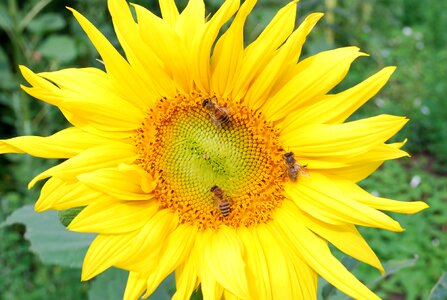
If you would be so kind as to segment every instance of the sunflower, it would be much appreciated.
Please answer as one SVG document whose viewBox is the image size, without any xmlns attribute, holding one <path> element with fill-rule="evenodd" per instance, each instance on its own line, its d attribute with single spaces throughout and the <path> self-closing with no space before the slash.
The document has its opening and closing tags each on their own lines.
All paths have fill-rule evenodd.
<svg viewBox="0 0 447 300">
<path fill-rule="evenodd" d="M 36 74 L 22 65 L 21 71 L 30 86 L 21 86 L 31 96 L 58 107 L 72 126 L 47 137 L 25 136 L 0 141 L 1 153 L 27 153 L 38 157 L 67 159 L 60 164 L 41 173 L 30 182 L 29 187 L 47 178 L 35 207 L 36 211 L 84 208 L 67 227 L 72 231 L 98 233 L 85 256 L 81 280 L 88 280 L 112 266 L 128 270 L 129 274 L 124 299 L 148 297 L 170 273 L 175 272 L 177 288 L 173 299 L 187 299 L 200 286 L 205 299 L 316 299 L 318 274 L 348 295 L 360 299 L 379 299 L 376 295 L 353 276 L 330 252 L 329 243 L 345 253 L 382 271 L 381 263 L 357 230 L 356 225 L 402 231 L 400 224 L 381 211 L 413 214 L 427 207 L 422 201 L 405 203 L 373 196 L 356 184 L 372 173 L 386 160 L 408 156 L 401 148 L 404 143 L 385 143 L 407 123 L 407 118 L 385 115 L 345 122 L 352 113 L 377 93 L 388 80 L 395 68 L 386 67 L 362 82 L 340 93 L 328 94 L 344 77 L 353 61 L 364 54 L 354 46 L 327 51 L 299 60 L 305 38 L 324 14 L 312 13 L 295 29 L 297 1 L 291 2 L 280 10 L 255 41 L 244 48 L 243 32 L 245 20 L 257 1 L 226 0 L 212 17 L 206 17 L 203 0 L 191 0 L 180 14 L 173 0 L 160 0 L 162 18 L 134 3 L 135 19 L 125 0 L 109 0 L 108 4 L 116 33 L 125 54 L 125 59 L 88 20 L 75 10 L 70 9 L 100 54 L 106 71 L 95 68 L 74 68 Z M 219 30 L 233 17 L 228 29 L 219 37 Z"/>
</svg>

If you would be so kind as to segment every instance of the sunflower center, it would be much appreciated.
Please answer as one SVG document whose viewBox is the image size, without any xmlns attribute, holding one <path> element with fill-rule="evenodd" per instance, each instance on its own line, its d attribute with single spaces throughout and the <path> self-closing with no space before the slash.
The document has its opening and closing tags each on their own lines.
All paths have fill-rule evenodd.
<svg viewBox="0 0 447 300">
<path fill-rule="evenodd" d="M 239 104 L 232 104 L 225 101 L 194 94 L 187 96 L 180 95 L 172 99 L 161 99 L 157 105 L 147 113 L 147 117 L 135 138 L 139 156 L 138 161 L 157 181 L 157 186 L 154 192 L 162 208 L 169 208 L 178 212 L 180 222 L 194 224 L 201 229 L 216 228 L 222 223 L 233 227 L 246 226 L 267 222 L 271 217 L 273 210 L 280 205 L 283 198 L 283 184 L 285 180 L 284 161 L 282 155 L 283 151 L 278 142 L 278 134 L 272 125 L 265 121 L 261 115 Z"/>
</svg>

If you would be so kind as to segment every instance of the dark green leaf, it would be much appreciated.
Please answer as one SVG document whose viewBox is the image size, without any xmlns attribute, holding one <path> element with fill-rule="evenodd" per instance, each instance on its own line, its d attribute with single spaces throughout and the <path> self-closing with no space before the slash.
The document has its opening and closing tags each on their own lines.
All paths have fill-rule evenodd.
<svg viewBox="0 0 447 300">
<path fill-rule="evenodd" d="M 16 223 L 20 223 L 26 226 L 25 238 L 31 242 L 30 250 L 38 255 L 44 263 L 51 264 L 57 264 L 63 266 L 80 268 L 82 265 L 83 258 L 88 247 L 94 238 L 94 235 L 71 232 L 66 229 L 58 220 L 57 212 L 51 211 L 40 213 L 35 212 L 32 205 L 27 205 L 13 212 L 4 222 L 0 224 L 0 227 Z"/>
<path fill-rule="evenodd" d="M 82 211 L 84 207 L 75 207 L 77 208 L 73 208 L 61 211 L 58 212 L 59 221 L 66 227 L 70 224 L 73 219 Z"/>
<path fill-rule="evenodd" d="M 6 31 L 12 30 L 11 29 L 13 25 L 11 17 L 9 16 L 7 8 L 2 4 L 0 4 L 0 28 Z"/>
<path fill-rule="evenodd" d="M 49 59 L 54 59 L 63 62 L 67 62 L 72 60 L 76 58 L 77 54 L 77 50 L 73 39 L 68 36 L 64 35 L 53 35 L 48 38 L 38 47 L 38 51 L 45 57 Z"/>
<path fill-rule="evenodd" d="M 447 299 L 447 274 L 445 271 L 431 291 L 429 298 L 429 300 L 443 300 Z"/>
</svg>

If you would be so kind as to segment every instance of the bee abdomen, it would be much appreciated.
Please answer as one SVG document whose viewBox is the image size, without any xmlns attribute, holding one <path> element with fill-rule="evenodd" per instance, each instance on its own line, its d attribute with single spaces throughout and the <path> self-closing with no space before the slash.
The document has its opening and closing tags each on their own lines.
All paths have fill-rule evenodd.
<svg viewBox="0 0 447 300">
<path fill-rule="evenodd" d="M 226 201 L 224 202 L 219 203 L 219 209 L 224 217 L 226 217 L 230 214 L 231 210 L 229 202 Z"/>
</svg>

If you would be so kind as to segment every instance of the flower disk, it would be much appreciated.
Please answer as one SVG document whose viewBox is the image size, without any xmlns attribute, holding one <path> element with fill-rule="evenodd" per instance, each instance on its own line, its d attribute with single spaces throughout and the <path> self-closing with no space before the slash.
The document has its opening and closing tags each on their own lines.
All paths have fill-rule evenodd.
<svg viewBox="0 0 447 300">
<path fill-rule="evenodd" d="M 279 207 L 284 197 L 285 168 L 282 149 L 278 143 L 279 134 L 260 114 L 240 104 L 218 101 L 223 108 L 228 110 L 229 122 L 221 124 L 214 124 L 211 117 L 205 110 L 202 104 L 205 99 L 197 94 L 190 97 L 180 96 L 173 99 L 162 99 L 155 108 L 151 108 L 143 125 L 139 130 L 135 140 L 138 150 L 138 163 L 159 181 L 154 193 L 162 208 L 170 208 L 178 213 L 180 222 L 195 225 L 200 229 L 217 228 L 222 224 L 234 227 L 253 225 L 266 222 L 271 219 L 274 208 Z M 217 184 L 224 192 L 226 197 L 231 203 L 231 213 L 225 217 L 214 204 L 211 188 Z"/>
</svg>

